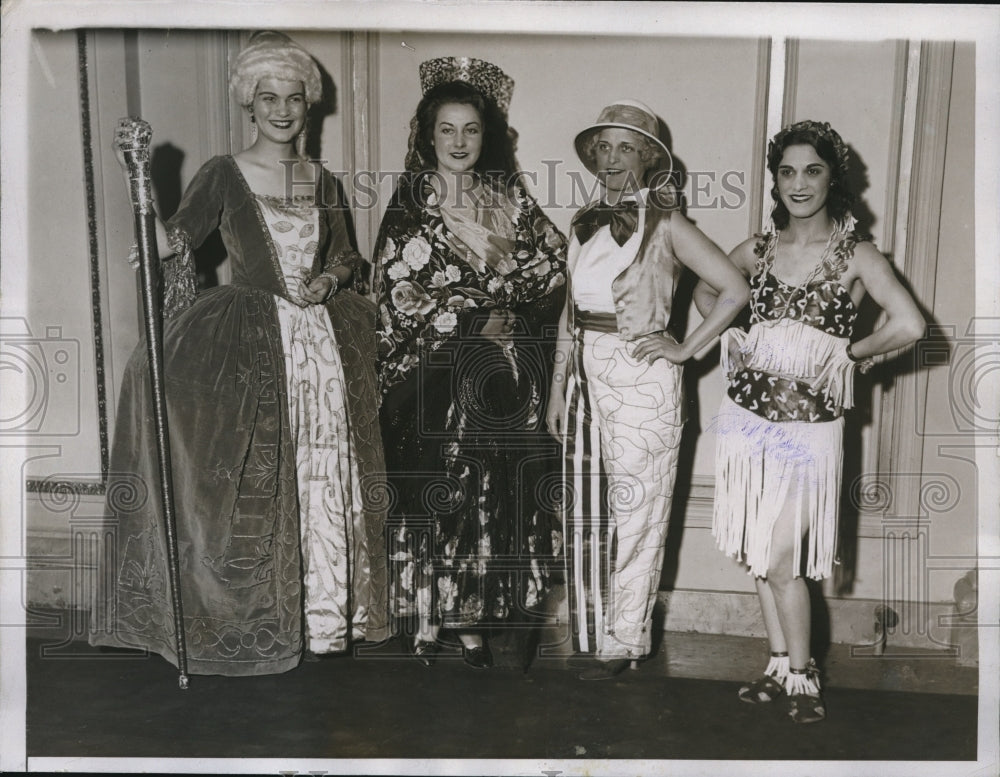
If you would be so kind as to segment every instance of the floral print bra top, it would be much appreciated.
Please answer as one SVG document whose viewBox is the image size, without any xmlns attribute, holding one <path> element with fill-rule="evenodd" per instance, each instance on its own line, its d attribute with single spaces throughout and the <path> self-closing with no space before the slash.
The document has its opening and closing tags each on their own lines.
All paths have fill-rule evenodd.
<svg viewBox="0 0 1000 777">
<path fill-rule="evenodd" d="M 755 247 L 758 258 L 755 275 L 751 278 L 751 326 L 746 335 L 738 330 L 729 330 L 723 351 L 729 377 L 728 396 L 739 405 L 770 421 L 826 422 L 839 418 L 852 395 L 848 384 L 854 371 L 842 371 L 818 389 L 810 384 L 831 358 L 840 358 L 852 335 L 858 312 L 848 291 L 839 281 L 860 238 L 853 232 L 847 232 L 835 245 L 833 237 L 820 265 L 802 285 L 792 286 L 775 277 L 772 270 L 779 233 L 772 232 L 760 237 Z M 727 349 L 727 342 L 737 341 L 739 356 L 733 359 L 731 346 Z"/>
</svg>

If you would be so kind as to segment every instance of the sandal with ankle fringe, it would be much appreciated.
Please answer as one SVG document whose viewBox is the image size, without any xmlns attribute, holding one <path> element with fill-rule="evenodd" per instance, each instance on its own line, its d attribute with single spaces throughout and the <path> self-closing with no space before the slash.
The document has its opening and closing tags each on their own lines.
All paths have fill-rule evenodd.
<svg viewBox="0 0 1000 777">
<path fill-rule="evenodd" d="M 789 695 L 789 715 L 795 723 L 805 724 L 814 723 L 824 720 L 826 716 L 825 706 L 820 691 L 818 672 L 814 663 L 810 660 L 810 665 L 805 669 L 789 668 L 789 687 L 786 689 Z"/>
<path fill-rule="evenodd" d="M 738 694 L 740 700 L 747 703 L 753 704 L 770 703 L 785 693 L 783 685 L 773 677 L 766 674 L 747 686 L 740 687 Z"/>
<path fill-rule="evenodd" d="M 772 652 L 769 663 L 763 675 L 751 683 L 740 688 L 737 695 L 741 701 L 752 704 L 759 704 L 772 702 L 783 694 L 785 690 L 781 677 L 787 673 L 788 652 Z"/>
</svg>

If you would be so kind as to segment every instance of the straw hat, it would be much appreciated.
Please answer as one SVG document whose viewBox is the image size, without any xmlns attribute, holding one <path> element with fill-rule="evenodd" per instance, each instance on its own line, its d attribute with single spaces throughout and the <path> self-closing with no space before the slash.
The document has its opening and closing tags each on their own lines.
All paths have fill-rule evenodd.
<svg viewBox="0 0 1000 777">
<path fill-rule="evenodd" d="M 578 155 L 590 172 L 596 175 L 597 171 L 594 159 L 586 157 L 585 148 L 588 140 L 595 134 L 606 128 L 623 128 L 639 133 L 657 146 L 663 154 L 663 161 L 657 170 L 667 170 L 666 178 L 672 169 L 672 157 L 666 146 L 659 137 L 659 121 L 653 111 L 643 103 L 630 99 L 621 99 L 602 109 L 595 123 L 589 126 L 578 134 L 575 139 L 575 148 Z"/>
</svg>

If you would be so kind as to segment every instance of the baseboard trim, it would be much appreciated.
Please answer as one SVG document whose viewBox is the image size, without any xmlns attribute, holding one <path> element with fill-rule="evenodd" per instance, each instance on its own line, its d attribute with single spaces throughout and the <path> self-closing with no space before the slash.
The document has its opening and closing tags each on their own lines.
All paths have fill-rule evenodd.
<svg viewBox="0 0 1000 777">
<path fill-rule="evenodd" d="M 103 498 L 90 494 L 74 494 L 70 500 L 47 504 L 52 494 L 28 494 L 28 512 L 44 520 L 28 520 L 25 540 L 26 570 L 24 584 L 25 601 L 29 606 L 69 609 L 88 609 L 100 543 L 103 538 Z M 827 623 L 830 642 L 853 645 L 861 653 L 875 653 L 882 646 L 876 638 L 876 609 L 889 607 L 897 615 L 896 623 L 886 629 L 886 644 L 895 651 L 904 648 L 953 652 L 962 664 L 977 662 L 975 613 L 958 616 L 954 602 L 883 601 L 865 598 L 830 598 L 822 600 L 826 611 L 815 620 Z M 755 593 L 705 589 L 676 589 L 659 593 L 664 631 L 760 637 L 765 634 Z M 559 618 L 565 618 L 565 599 L 559 604 Z M 704 500 L 696 501 L 696 512 L 704 512 Z"/>
<path fill-rule="evenodd" d="M 882 646 L 876 638 L 876 609 L 890 607 L 897 617 L 896 625 L 886 628 L 886 645 L 894 648 L 917 648 L 958 654 L 960 644 L 969 642 L 963 636 L 976 631 L 976 622 L 956 616 L 955 605 L 951 602 L 886 602 L 870 599 L 824 598 L 830 642 L 854 645 L 860 653 L 876 654 Z M 696 590 L 660 591 L 659 599 L 664 609 L 664 631 L 694 632 L 756 637 L 766 637 L 756 594 L 743 592 Z"/>
</svg>

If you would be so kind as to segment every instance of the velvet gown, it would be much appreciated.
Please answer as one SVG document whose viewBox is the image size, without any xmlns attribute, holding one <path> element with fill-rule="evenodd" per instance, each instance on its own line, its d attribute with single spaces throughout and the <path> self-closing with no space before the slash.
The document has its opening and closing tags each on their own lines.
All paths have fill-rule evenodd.
<svg viewBox="0 0 1000 777">
<path fill-rule="evenodd" d="M 373 304 L 359 294 L 341 289 L 325 307 L 303 305 L 291 280 L 342 264 L 357 265 L 361 260 L 351 247 L 335 180 L 325 171 L 313 193 L 289 200 L 253 194 L 232 156 L 219 156 L 207 162 L 195 176 L 176 213 L 165 225 L 178 257 L 163 263 L 188 261 L 191 251 L 218 226 L 232 264 L 232 284 L 201 293 L 191 305 L 165 320 L 164 365 L 188 670 L 193 674 L 253 675 L 286 671 L 298 663 L 306 649 L 322 652 L 342 650 L 353 640 L 380 641 L 388 636 L 384 526 L 385 512 L 379 501 L 384 468 L 375 397 Z M 101 560 L 90 635 L 92 644 L 147 649 L 177 663 L 145 342 L 140 343 L 126 367 L 118 406 L 107 495 L 106 548 Z M 314 612 L 319 590 L 327 601 L 321 617 Z M 170 288 L 164 293 L 170 305 L 175 296 Z"/>
</svg>

